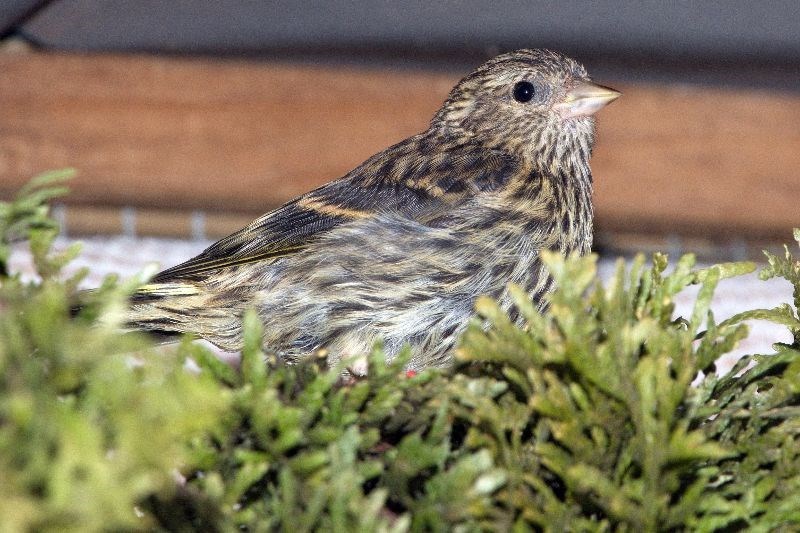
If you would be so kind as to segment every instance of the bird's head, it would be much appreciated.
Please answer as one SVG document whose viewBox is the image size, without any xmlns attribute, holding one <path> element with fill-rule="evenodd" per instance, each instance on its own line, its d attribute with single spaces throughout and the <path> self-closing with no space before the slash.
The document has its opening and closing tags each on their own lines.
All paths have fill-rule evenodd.
<svg viewBox="0 0 800 533">
<path fill-rule="evenodd" d="M 557 52 L 539 49 L 524 49 L 501 55 L 487 62 L 459 82 L 451 92 L 448 99 L 433 119 L 432 126 L 446 130 L 540 165 L 557 166 L 566 162 L 585 163 L 590 154 L 594 139 L 594 113 L 618 97 L 620 92 L 592 83 L 584 67 L 576 61 Z"/>
</svg>

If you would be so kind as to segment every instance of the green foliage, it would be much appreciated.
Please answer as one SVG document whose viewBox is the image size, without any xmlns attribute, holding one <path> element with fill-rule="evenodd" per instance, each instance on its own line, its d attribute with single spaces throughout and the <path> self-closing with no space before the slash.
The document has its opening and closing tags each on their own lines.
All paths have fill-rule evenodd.
<svg viewBox="0 0 800 533">
<path fill-rule="evenodd" d="M 44 202 L 53 195 L 34 187 L 10 204 L 0 204 L 0 257 L 5 268 L 11 239 L 29 238 L 41 280 L 27 283 L 5 270 L 0 284 L 0 530 L 254 530 L 421 531 L 478 530 L 697 531 L 790 530 L 800 529 L 800 507 L 794 503 L 800 484 L 800 319 L 800 264 L 787 249 L 785 257 L 770 256 L 761 277 L 782 276 L 794 284 L 795 302 L 770 310 L 752 310 L 717 324 L 709 305 L 720 280 L 754 270 L 752 263 L 732 263 L 696 270 L 693 257 L 685 256 L 669 271 L 666 257 L 657 253 L 648 267 L 640 256 L 603 285 L 596 280 L 595 258 L 544 257 L 558 284 L 546 313 L 539 313 L 520 288 L 511 288 L 516 306 L 510 314 L 488 298 L 477 302 L 478 314 L 461 340 L 454 368 L 406 376 L 403 355 L 388 364 L 379 346 L 369 357 L 369 375 L 360 379 L 344 377 L 341 368 L 326 369 L 324 353 L 291 367 L 263 352 L 256 315 L 246 315 L 246 345 L 237 369 L 188 339 L 176 348 L 155 351 L 147 338 L 120 333 L 119 312 L 137 280 L 121 285 L 109 278 L 77 317 L 69 316 L 78 277 L 60 282 L 59 270 L 70 257 L 49 252 L 54 233 Z M 775 345 L 775 354 L 746 356 L 728 375 L 716 376 L 714 362 L 746 337 L 748 319 L 767 319 L 790 328 L 794 343 Z M 701 287 L 690 317 L 675 317 L 675 297 L 690 284 Z M 186 370 L 190 359 L 200 370 Z"/>
<path fill-rule="evenodd" d="M 13 241 L 31 239 L 31 248 L 40 252 L 49 248 L 52 238 L 48 241 L 50 235 L 55 235 L 58 227 L 54 220 L 50 219 L 48 201 L 66 194 L 68 189 L 61 184 L 75 175 L 72 169 L 43 173 L 34 178 L 20 190 L 13 202 L 0 202 L 0 276 L 8 276 L 8 262 Z M 58 258 L 61 267 L 76 256 L 78 251 L 76 246 L 68 254 Z M 57 263 L 50 263 L 47 270 L 56 270 Z M 44 257 L 41 253 L 36 256 L 40 259 Z"/>
<path fill-rule="evenodd" d="M 709 488 L 719 474 L 718 462 L 738 455 L 730 442 L 711 439 L 707 433 L 709 397 L 701 401 L 698 395 L 714 396 L 716 378 L 712 372 L 695 388 L 692 380 L 746 335 L 745 325 L 716 326 L 709 307 L 714 288 L 721 278 L 752 270 L 749 264 L 722 265 L 701 271 L 693 270 L 694 258 L 685 255 L 670 274 L 665 276 L 666 258 L 657 254 L 650 269 L 644 268 L 643 257 L 636 258 L 628 271 L 620 261 L 615 275 L 605 288 L 595 280 L 594 257 L 564 260 L 550 254 L 545 258 L 560 288 L 553 294 L 549 313 L 540 316 L 519 288 L 512 294 L 529 328 L 517 329 L 492 300 L 480 300 L 477 310 L 492 323 L 488 332 L 476 324 L 465 334 L 461 356 L 477 361 L 493 360 L 499 362 L 496 380 L 507 385 L 507 397 L 521 413 L 515 421 L 504 415 L 505 405 L 498 401 L 486 415 L 472 420 L 473 426 L 496 425 L 494 446 L 505 450 L 506 466 L 510 472 L 515 464 L 527 464 L 504 498 L 512 502 L 526 502 L 517 509 L 529 524 L 542 528 L 580 524 L 587 529 L 632 529 L 648 531 L 706 527 L 717 510 Z M 685 320 L 673 321 L 675 295 L 692 282 L 702 285 L 691 317 Z M 697 338 L 703 324 L 708 328 Z"/>
<path fill-rule="evenodd" d="M 56 173 L 37 178 L 14 202 L 0 204 L 1 223 L 0 254 L 7 262 L 10 242 L 15 238 L 28 237 L 41 280 L 27 283 L 17 275 L 0 277 L 0 488 L 0 531 L 80 531 L 143 528 L 156 523 L 136 510 L 143 499 L 156 492 L 175 492 L 173 469 L 185 464 L 192 439 L 203 439 L 227 406 L 227 398 L 210 375 L 193 375 L 183 370 L 185 354 L 155 354 L 146 338 L 119 335 L 119 322 L 112 317 L 134 285 L 119 288 L 109 279 L 97 296 L 105 322 L 92 327 L 86 320 L 71 320 L 69 303 L 81 273 L 64 283 L 55 279 L 60 268 L 77 250 L 59 254 L 47 253 L 55 235 L 53 220 L 48 219 L 46 201 L 62 191 L 48 185 L 64 176 Z"/>
</svg>

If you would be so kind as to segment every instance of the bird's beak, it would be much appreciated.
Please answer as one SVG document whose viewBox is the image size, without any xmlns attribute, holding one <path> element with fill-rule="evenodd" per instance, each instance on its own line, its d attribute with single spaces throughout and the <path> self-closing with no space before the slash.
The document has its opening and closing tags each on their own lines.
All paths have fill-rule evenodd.
<svg viewBox="0 0 800 533">
<path fill-rule="evenodd" d="M 621 93 L 613 89 L 586 81 L 578 81 L 565 95 L 563 99 L 554 106 L 557 111 L 561 114 L 563 118 L 567 118 L 591 115 L 619 97 Z"/>
</svg>

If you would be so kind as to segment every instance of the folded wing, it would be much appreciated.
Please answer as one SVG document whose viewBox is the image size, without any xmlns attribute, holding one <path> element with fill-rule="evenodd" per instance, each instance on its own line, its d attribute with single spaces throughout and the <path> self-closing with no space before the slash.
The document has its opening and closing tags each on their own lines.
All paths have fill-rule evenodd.
<svg viewBox="0 0 800 533">
<path fill-rule="evenodd" d="M 295 253 L 312 244 L 317 238 L 340 224 L 386 212 L 395 213 L 423 223 L 446 214 L 449 207 L 475 194 L 500 188 L 514 175 L 517 168 L 516 162 L 510 157 L 466 143 L 451 142 L 422 134 L 410 138 L 374 156 L 342 178 L 308 193 L 259 218 L 245 228 L 215 243 L 196 257 L 160 273 L 152 281 L 156 283 L 201 279 L 210 271 L 251 262 L 270 260 Z"/>
</svg>

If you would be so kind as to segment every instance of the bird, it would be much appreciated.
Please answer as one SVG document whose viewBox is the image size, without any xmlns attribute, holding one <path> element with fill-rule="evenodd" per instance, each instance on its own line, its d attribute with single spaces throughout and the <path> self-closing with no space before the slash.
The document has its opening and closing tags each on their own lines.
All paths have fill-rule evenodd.
<svg viewBox="0 0 800 533">
<path fill-rule="evenodd" d="M 582 254 L 590 252 L 593 235 L 592 178 L 589 162 L 595 138 L 594 113 L 621 95 L 618 91 L 594 83 L 580 62 L 547 49 L 521 49 L 494 57 L 458 82 L 425 130 L 375 154 L 342 177 L 291 200 L 186 261 L 159 273 L 132 295 L 126 318 L 129 327 L 161 335 L 193 334 L 227 351 L 240 351 L 243 345 L 243 315 L 253 309 L 263 325 L 262 347 L 290 364 L 323 350 L 331 363 L 370 352 L 379 341 L 388 360 L 409 349 L 408 370 L 451 365 L 459 337 L 475 313 L 474 304 L 479 295 L 489 295 L 511 313 L 510 282 L 522 286 L 541 309 L 554 283 L 540 257 L 541 250 Z"/>
</svg>

